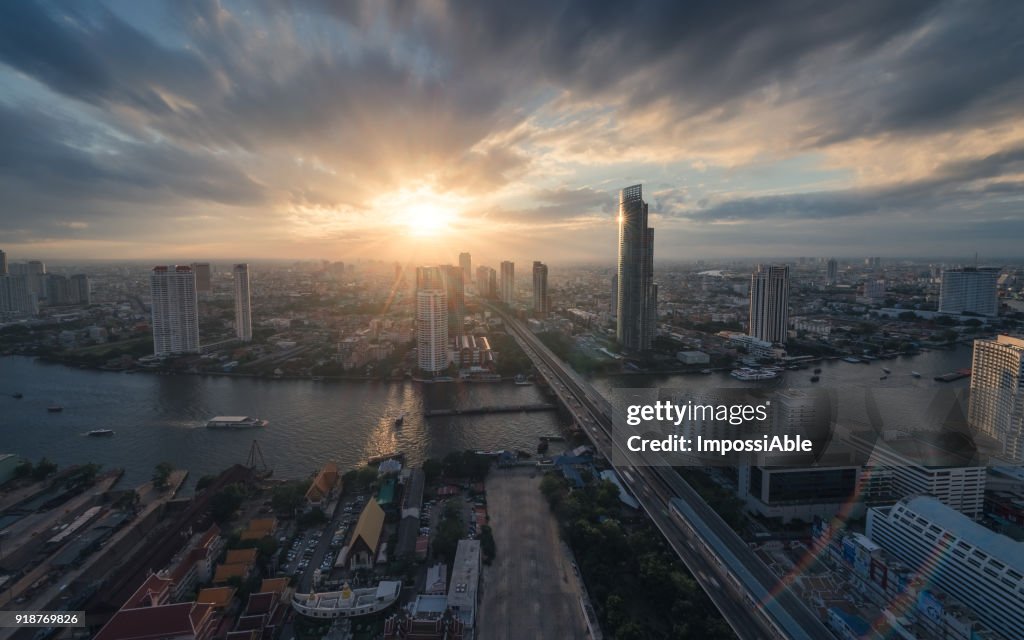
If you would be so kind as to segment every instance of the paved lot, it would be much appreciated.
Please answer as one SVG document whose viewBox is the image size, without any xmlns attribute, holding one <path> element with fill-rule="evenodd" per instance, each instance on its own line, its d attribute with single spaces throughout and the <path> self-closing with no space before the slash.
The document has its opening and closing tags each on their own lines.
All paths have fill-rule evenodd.
<svg viewBox="0 0 1024 640">
<path fill-rule="evenodd" d="M 519 468 L 512 470 L 494 470 L 487 481 L 487 503 L 497 549 L 497 556 L 492 566 L 484 568 L 483 592 L 477 634 L 482 640 L 519 638 L 567 640 L 588 638 L 580 604 L 577 581 L 570 563 L 562 551 L 556 522 L 539 490 L 540 475 L 531 478 L 532 470 Z"/>
</svg>

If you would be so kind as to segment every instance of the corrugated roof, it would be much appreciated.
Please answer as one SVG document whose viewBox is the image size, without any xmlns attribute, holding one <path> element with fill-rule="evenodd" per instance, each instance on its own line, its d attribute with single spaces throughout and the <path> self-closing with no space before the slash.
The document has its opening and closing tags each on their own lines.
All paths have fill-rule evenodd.
<svg viewBox="0 0 1024 640">
<path fill-rule="evenodd" d="M 235 587 L 216 587 L 200 589 L 196 597 L 196 602 L 201 603 L 210 604 L 217 608 L 224 608 L 230 603 L 236 592 Z"/>
</svg>

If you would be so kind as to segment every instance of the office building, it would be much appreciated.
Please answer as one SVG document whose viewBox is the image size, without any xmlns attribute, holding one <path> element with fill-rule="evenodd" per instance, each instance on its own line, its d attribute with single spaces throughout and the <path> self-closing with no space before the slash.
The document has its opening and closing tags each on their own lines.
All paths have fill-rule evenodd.
<svg viewBox="0 0 1024 640">
<path fill-rule="evenodd" d="M 827 263 L 826 274 L 826 284 L 830 286 L 836 284 L 838 279 L 838 263 L 834 258 L 830 258 Z"/>
<path fill-rule="evenodd" d="M 650 349 L 657 314 L 657 290 L 653 283 L 653 256 L 654 230 L 648 226 L 648 204 L 642 199 L 642 185 L 634 185 L 620 191 L 618 222 L 618 259 L 617 268 L 618 284 L 616 318 L 616 337 L 623 349 L 632 353 Z"/>
<path fill-rule="evenodd" d="M 0 316 L 17 316 L 34 315 L 38 313 L 37 298 L 31 290 L 28 283 L 28 276 L 11 274 L 0 276 Z"/>
<path fill-rule="evenodd" d="M 158 266 L 153 268 L 150 276 L 152 319 L 152 330 L 154 346 L 154 354 L 160 356 L 183 353 L 194 353 L 199 351 L 199 332 L 197 306 L 197 297 L 195 287 L 195 274 L 189 266 Z"/>
<path fill-rule="evenodd" d="M 235 264 L 233 268 L 234 284 L 235 316 L 235 322 L 236 338 L 246 342 L 252 341 L 252 321 L 250 275 L 247 264 Z"/>
<path fill-rule="evenodd" d="M 464 334 L 465 313 L 465 289 L 464 272 L 462 266 L 444 265 L 441 269 L 444 285 L 448 310 L 447 316 L 448 320 L 448 337 L 454 337 Z"/>
<path fill-rule="evenodd" d="M 788 265 L 758 265 L 751 277 L 750 293 L 749 326 L 748 334 L 758 339 L 775 344 L 785 344 L 788 330 L 789 272 Z"/>
<path fill-rule="evenodd" d="M 532 269 L 533 289 L 533 308 L 535 316 L 540 319 L 545 319 L 550 311 L 550 302 L 548 292 L 548 266 L 539 261 L 534 261 Z"/>
<path fill-rule="evenodd" d="M 992 317 L 996 316 L 998 312 L 997 282 L 1000 272 L 1000 268 L 988 267 L 963 267 L 965 268 L 943 269 L 941 278 L 940 297 L 938 312 L 942 313 L 959 314 L 969 313 Z"/>
<path fill-rule="evenodd" d="M 1007 459 L 1019 463 L 1024 462 L 1024 339 L 1001 335 L 994 340 L 978 340 L 974 342 L 968 421 L 972 428 L 1001 443 L 1003 454 Z"/>
<path fill-rule="evenodd" d="M 893 506 L 868 509 L 866 536 L 885 551 L 911 567 L 929 582 L 950 595 L 969 609 L 984 624 L 1007 638 L 1019 638 L 1024 622 L 1024 544 L 989 530 L 931 497 L 917 496 L 904 499 Z"/>
<path fill-rule="evenodd" d="M 197 294 L 203 294 L 212 292 L 212 272 L 210 263 L 192 263 L 192 267 L 196 280 L 196 288 Z"/>
<path fill-rule="evenodd" d="M 449 366 L 448 332 L 448 309 L 445 280 L 440 267 L 417 267 L 416 316 L 417 358 L 418 366 L 422 371 L 435 374 L 441 372 Z"/>
<path fill-rule="evenodd" d="M 489 299 L 493 299 L 497 297 L 497 275 L 495 270 L 489 267 L 483 266 L 478 266 L 476 273 L 476 286 L 479 297 Z"/>
<path fill-rule="evenodd" d="M 75 304 L 82 304 L 87 305 L 91 304 L 91 284 L 87 274 L 76 274 L 71 276 L 70 281 L 70 291 Z"/>
<path fill-rule="evenodd" d="M 515 301 L 515 284 L 514 263 L 511 261 L 502 261 L 500 267 L 500 288 L 499 293 L 501 302 L 507 305 L 512 305 Z"/>
<path fill-rule="evenodd" d="M 2 250 L 0 250 L 0 276 L 4 276 L 8 275 L 8 261 L 6 253 Z"/>
<path fill-rule="evenodd" d="M 909 436 L 902 433 L 896 437 L 880 438 L 869 432 L 856 432 L 848 435 L 847 442 L 866 456 L 860 495 L 867 503 L 880 504 L 889 503 L 914 495 L 930 495 L 969 518 L 977 520 L 983 516 L 987 466 L 973 451 L 952 450 L 939 438 L 924 434 Z"/>
<path fill-rule="evenodd" d="M 459 254 L 459 264 L 463 272 L 463 279 L 464 285 L 469 284 L 473 282 L 473 274 L 471 268 L 471 254 L 468 252 L 463 252 Z"/>
</svg>

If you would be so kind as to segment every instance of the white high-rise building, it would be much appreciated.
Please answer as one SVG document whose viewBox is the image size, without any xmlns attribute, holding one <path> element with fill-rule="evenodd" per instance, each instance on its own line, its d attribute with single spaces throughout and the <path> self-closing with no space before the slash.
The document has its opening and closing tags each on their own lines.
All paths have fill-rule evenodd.
<svg viewBox="0 0 1024 640">
<path fill-rule="evenodd" d="M 0 275 L 0 316 L 8 315 L 15 316 L 34 315 L 38 313 L 38 306 L 37 299 L 28 284 L 28 275 Z"/>
<path fill-rule="evenodd" d="M 1001 443 L 1004 455 L 1009 459 L 1018 462 L 1024 462 L 1024 339 L 1001 335 L 994 340 L 975 340 L 973 353 L 968 420 L 973 428 Z"/>
<path fill-rule="evenodd" d="M 199 351 L 199 333 L 195 274 L 189 266 L 158 266 L 153 268 L 150 278 L 152 305 L 152 330 L 155 356 L 182 353 L 194 353 Z"/>
<path fill-rule="evenodd" d="M 967 268 L 947 269 L 942 270 L 939 307 L 939 312 L 954 314 L 972 313 L 992 317 L 998 315 L 997 283 L 1001 269 L 993 267 L 965 267 Z"/>
<path fill-rule="evenodd" d="M 892 507 L 868 509 L 866 533 L 870 540 L 920 574 L 926 583 L 933 584 L 970 609 L 980 621 L 1006 638 L 1020 638 L 1024 623 L 1024 544 L 989 530 L 929 496 L 917 496 L 902 500 Z"/>
<path fill-rule="evenodd" d="M 446 271 L 450 267 L 426 266 L 417 268 L 416 275 L 417 290 L 416 295 L 416 328 L 418 367 L 427 373 L 439 373 L 448 367 L 450 361 L 448 344 L 449 336 L 449 308 L 447 296 L 447 284 Z"/>
<path fill-rule="evenodd" d="M 757 339 L 776 344 L 785 344 L 788 330 L 789 265 L 758 265 L 751 278 L 749 318 L 749 334 Z"/>
<path fill-rule="evenodd" d="M 499 283 L 500 293 L 500 301 L 507 305 L 512 305 L 515 301 L 515 284 L 514 263 L 510 261 L 503 261 L 500 265 L 500 279 Z"/>
<path fill-rule="evenodd" d="M 235 264 L 233 268 L 234 282 L 235 320 L 236 337 L 241 340 L 247 342 L 252 340 L 252 318 L 251 299 L 250 276 L 247 264 Z"/>
</svg>

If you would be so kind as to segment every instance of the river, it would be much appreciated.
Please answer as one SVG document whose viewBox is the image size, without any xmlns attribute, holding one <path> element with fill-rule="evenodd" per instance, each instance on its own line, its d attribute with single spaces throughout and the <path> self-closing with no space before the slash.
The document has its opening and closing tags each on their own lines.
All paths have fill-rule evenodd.
<svg viewBox="0 0 1024 640">
<path fill-rule="evenodd" d="M 254 437 L 277 477 L 303 478 L 329 460 L 346 470 L 371 456 L 401 450 L 413 464 L 462 449 L 535 449 L 538 436 L 559 432 L 560 418 L 552 412 L 424 418 L 423 408 L 532 404 L 547 401 L 539 387 L 499 383 L 425 385 L 412 382 L 324 382 L 185 375 L 125 374 L 71 368 L 24 357 L 0 357 L 0 453 L 12 453 L 35 460 L 45 456 L 61 465 L 89 462 L 124 468 L 128 487 L 148 480 L 155 465 L 163 460 L 191 471 L 192 479 L 221 470 L 234 463 L 245 463 Z M 967 386 L 967 380 L 946 384 L 933 381 L 932 376 L 970 366 L 971 347 L 961 346 L 949 351 L 937 351 L 864 365 L 832 360 L 822 363 L 821 383 L 810 383 L 811 370 L 788 371 L 770 384 L 781 388 L 814 386 L 835 390 L 849 421 L 863 420 L 864 395 L 870 391 L 880 407 L 888 428 L 912 428 L 935 415 L 937 400 Z M 609 394 L 615 387 L 643 386 L 674 387 L 695 390 L 744 385 L 724 372 L 706 375 L 642 376 L 610 376 L 593 380 L 598 389 Z M 205 421 L 214 415 L 253 415 L 271 421 L 265 429 L 232 431 L 204 429 Z M 86 437 L 83 433 L 100 427 L 117 431 L 112 438 Z M 406 416 L 403 426 L 394 426 L 394 417 L 404 412 Z M 59 414 L 46 411 L 53 402 L 65 408 Z M 887 380 L 879 380 L 883 366 L 893 370 Z M 910 374 L 914 369 L 923 375 L 917 379 Z"/>
</svg>

